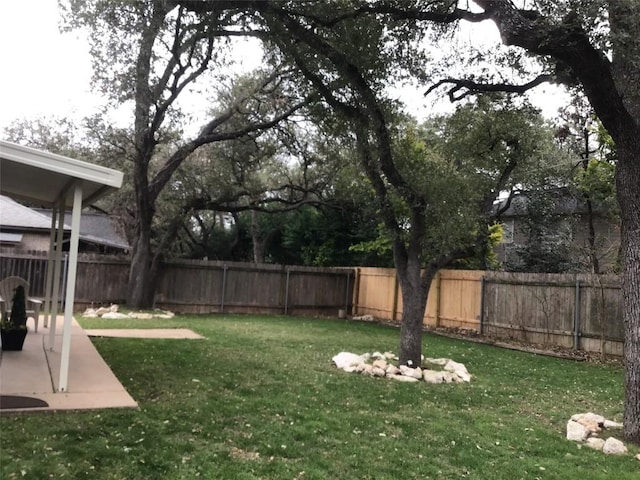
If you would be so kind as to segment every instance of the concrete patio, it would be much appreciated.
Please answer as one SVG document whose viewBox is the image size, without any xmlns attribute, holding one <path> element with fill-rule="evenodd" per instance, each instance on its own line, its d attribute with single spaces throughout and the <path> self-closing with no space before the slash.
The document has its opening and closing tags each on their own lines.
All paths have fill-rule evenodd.
<svg viewBox="0 0 640 480">
<path fill-rule="evenodd" d="M 137 403 L 128 393 L 95 348 L 84 330 L 73 320 L 67 391 L 63 393 L 57 393 L 59 375 L 63 317 L 58 317 L 54 347 L 52 351 L 45 347 L 48 343 L 49 329 L 40 326 L 38 333 L 34 331 L 32 319 L 28 320 L 30 328 L 22 351 L 2 351 L 0 359 L 0 396 L 21 396 L 39 399 L 48 403 L 48 407 L 24 408 L 2 408 L 1 414 L 12 412 L 55 411 L 115 408 L 137 408 Z"/>
</svg>

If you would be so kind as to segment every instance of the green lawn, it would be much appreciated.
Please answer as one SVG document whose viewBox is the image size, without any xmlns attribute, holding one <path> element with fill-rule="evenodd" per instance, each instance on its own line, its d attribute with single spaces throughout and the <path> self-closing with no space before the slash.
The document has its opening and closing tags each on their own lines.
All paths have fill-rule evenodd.
<svg viewBox="0 0 640 480">
<path fill-rule="evenodd" d="M 451 358 L 465 364 L 473 376 L 471 384 L 403 383 L 342 372 L 334 368 L 330 358 L 338 352 L 397 351 L 399 329 L 373 324 L 287 317 L 235 316 L 208 316 L 145 321 L 80 320 L 85 328 L 126 327 L 189 327 L 205 336 L 206 340 L 150 340 L 107 338 L 93 339 L 96 346 L 133 397 L 138 401 L 141 409 L 12 416 L 0 418 L 0 478 L 44 479 L 48 478 L 133 479 L 445 479 L 640 479 L 640 462 L 633 458 L 638 449 L 623 457 L 611 457 L 565 440 L 565 425 L 572 413 L 592 411 L 621 422 L 623 403 L 623 374 L 621 367 L 559 360 L 425 334 L 424 355 Z"/>
</svg>

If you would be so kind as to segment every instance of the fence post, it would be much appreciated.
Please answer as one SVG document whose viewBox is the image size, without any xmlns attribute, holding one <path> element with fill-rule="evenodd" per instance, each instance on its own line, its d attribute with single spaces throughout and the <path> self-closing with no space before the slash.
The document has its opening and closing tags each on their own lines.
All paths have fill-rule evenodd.
<svg viewBox="0 0 640 480">
<path fill-rule="evenodd" d="M 350 314 L 349 305 L 349 296 L 350 278 L 351 272 L 347 272 L 346 277 L 346 282 L 345 303 L 345 313 Z"/>
<path fill-rule="evenodd" d="M 285 296 L 284 309 L 284 314 L 287 315 L 288 313 L 288 306 L 289 286 L 290 274 L 290 270 L 288 267 L 286 270 Z"/>
<path fill-rule="evenodd" d="M 220 313 L 224 313 L 224 302 L 226 290 L 226 286 L 227 272 L 228 267 L 226 263 L 223 266 L 223 274 L 222 285 L 221 298 Z"/>
<path fill-rule="evenodd" d="M 434 319 L 436 329 L 440 326 L 440 315 L 441 293 L 441 274 L 438 270 L 435 277 L 435 310 L 434 314 L 435 318 Z"/>
<path fill-rule="evenodd" d="M 578 350 L 579 345 L 580 327 L 580 280 L 576 278 L 575 293 L 574 323 L 574 336 L 573 349 L 574 351 Z"/>
<path fill-rule="evenodd" d="M 479 335 L 483 335 L 484 326 L 485 296 L 485 276 L 483 275 L 481 279 L 480 303 L 480 312 Z"/>
<path fill-rule="evenodd" d="M 352 310 L 351 314 L 355 316 L 359 314 L 359 296 L 360 286 L 361 276 L 360 278 L 361 273 L 361 269 L 359 267 L 355 269 L 354 287 L 352 303 Z"/>
</svg>

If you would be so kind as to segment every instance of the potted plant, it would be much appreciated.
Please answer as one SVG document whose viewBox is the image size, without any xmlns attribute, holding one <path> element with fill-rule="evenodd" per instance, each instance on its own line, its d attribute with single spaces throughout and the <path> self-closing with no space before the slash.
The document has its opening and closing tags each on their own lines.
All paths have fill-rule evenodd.
<svg viewBox="0 0 640 480">
<path fill-rule="evenodd" d="M 25 338 L 28 330 L 26 324 L 27 319 L 26 308 L 25 290 L 23 286 L 18 286 L 15 291 L 12 301 L 11 312 L 7 319 L 6 311 L 3 312 L 0 330 L 2 345 L 2 350 L 22 350 Z"/>
</svg>

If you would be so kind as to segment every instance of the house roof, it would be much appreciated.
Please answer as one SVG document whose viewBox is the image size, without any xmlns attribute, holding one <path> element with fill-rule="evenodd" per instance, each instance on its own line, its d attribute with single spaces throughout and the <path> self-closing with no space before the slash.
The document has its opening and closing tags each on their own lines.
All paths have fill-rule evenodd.
<svg viewBox="0 0 640 480">
<path fill-rule="evenodd" d="M 112 247 L 126 249 L 131 248 L 127 241 L 120 236 L 116 230 L 110 217 L 104 214 L 94 213 L 82 213 L 80 223 L 80 239 L 86 242 Z M 65 225 L 71 224 L 71 213 L 67 212 L 65 215 Z M 47 214 L 51 217 L 51 211 Z"/>
<path fill-rule="evenodd" d="M 82 181 L 82 200 L 84 205 L 89 204 L 121 186 L 123 178 L 122 172 L 86 162 L 0 140 L 0 192 L 13 198 L 45 206 L 53 207 L 61 199 L 67 208 L 73 206 L 73 186 L 76 181 Z"/>
<path fill-rule="evenodd" d="M 0 228 L 27 230 L 44 230 L 49 231 L 51 227 L 51 217 L 47 216 L 21 204 L 6 196 L 0 194 Z M 70 229 L 67 226 L 66 230 Z"/>
<path fill-rule="evenodd" d="M 557 215 L 575 215 L 586 214 L 588 210 L 587 204 L 582 200 L 571 194 L 566 188 L 550 189 L 545 194 L 549 200 L 553 201 L 553 213 Z M 531 200 L 527 192 L 521 192 L 513 196 L 508 208 L 501 215 L 502 218 L 519 217 L 528 215 L 528 208 Z M 604 204 L 598 203 L 592 206 L 594 214 L 605 214 L 610 212 L 610 206 Z M 507 199 L 503 199 L 495 207 L 499 209 L 503 208 L 507 203 Z"/>
<path fill-rule="evenodd" d="M 6 231 L 40 231 L 48 233 L 51 227 L 51 210 L 30 208 L 0 194 L 0 228 Z M 123 249 L 130 249 L 129 244 L 116 231 L 110 218 L 105 214 L 82 212 L 81 215 L 79 236 L 81 241 Z M 66 211 L 64 221 L 64 230 L 70 232 L 71 214 Z"/>
</svg>

